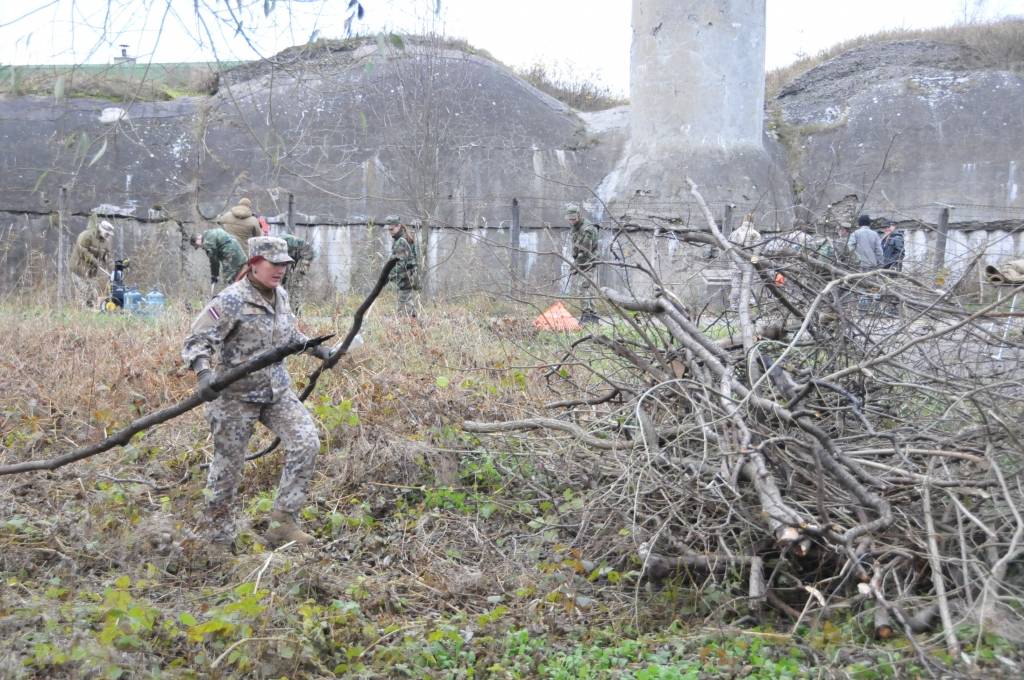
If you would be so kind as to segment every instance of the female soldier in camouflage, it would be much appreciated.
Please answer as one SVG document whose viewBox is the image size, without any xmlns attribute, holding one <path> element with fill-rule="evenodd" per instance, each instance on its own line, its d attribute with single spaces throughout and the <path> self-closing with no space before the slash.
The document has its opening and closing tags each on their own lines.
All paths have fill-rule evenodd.
<svg viewBox="0 0 1024 680">
<path fill-rule="evenodd" d="M 213 434 L 214 454 L 207 481 L 208 507 L 201 529 L 211 543 L 228 550 L 234 541 L 233 507 L 248 444 L 257 420 L 280 437 L 286 454 L 266 540 L 274 546 L 293 541 L 304 546 L 314 539 L 300 530 L 294 517 L 305 501 L 320 443 L 312 417 L 291 389 L 289 376 L 282 360 L 232 384 L 208 402 L 206 414 Z M 196 318 L 185 341 L 181 358 L 197 375 L 200 389 L 209 391 L 213 376 L 211 363 L 216 354 L 219 368 L 230 368 L 248 360 L 260 352 L 294 340 L 309 339 L 296 328 L 287 293 L 279 286 L 291 260 L 284 240 L 269 236 L 248 239 L 249 268 L 245 277 L 221 291 Z M 320 345 L 309 352 L 324 360 L 331 351 Z"/>
<path fill-rule="evenodd" d="M 413 298 L 415 290 L 419 289 L 417 271 L 418 265 L 415 244 L 411 235 L 398 216 L 391 215 L 386 218 L 385 222 L 393 239 L 391 251 L 391 258 L 398 258 L 399 262 L 390 273 L 389 280 L 396 284 L 398 291 L 398 307 L 400 312 L 413 319 L 417 317 L 416 309 Z"/>
</svg>

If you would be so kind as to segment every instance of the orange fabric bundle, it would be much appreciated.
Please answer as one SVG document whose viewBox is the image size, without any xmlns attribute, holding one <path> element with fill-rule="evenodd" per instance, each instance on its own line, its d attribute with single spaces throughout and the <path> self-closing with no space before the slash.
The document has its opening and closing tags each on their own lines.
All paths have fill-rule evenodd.
<svg viewBox="0 0 1024 680">
<path fill-rule="evenodd" d="M 534 327 L 539 330 L 556 331 L 580 331 L 581 327 L 578 320 L 566 309 L 562 302 L 556 302 L 535 319 L 533 322 Z"/>
</svg>

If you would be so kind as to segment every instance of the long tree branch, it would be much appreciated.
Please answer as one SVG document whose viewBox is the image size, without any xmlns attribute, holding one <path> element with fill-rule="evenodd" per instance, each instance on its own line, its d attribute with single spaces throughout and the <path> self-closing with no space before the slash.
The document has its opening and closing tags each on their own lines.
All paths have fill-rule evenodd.
<svg viewBox="0 0 1024 680">
<path fill-rule="evenodd" d="M 128 443 L 134 435 L 158 424 L 168 421 L 193 409 L 206 401 L 198 391 L 186 399 L 174 405 L 133 421 L 126 427 L 95 444 L 77 449 L 59 457 L 0 466 L 0 476 L 39 470 L 52 470 Z M 278 362 L 291 355 L 321 344 L 334 335 L 325 335 L 302 342 L 294 341 L 281 346 L 264 351 L 252 359 L 217 375 L 211 383 L 211 387 L 218 392 L 254 372 Z"/>
<path fill-rule="evenodd" d="M 299 396 L 299 401 L 304 402 L 312 392 L 323 372 L 335 366 L 346 353 L 354 339 L 361 329 L 365 315 L 387 284 L 391 272 L 398 263 L 398 258 L 391 258 L 385 264 L 381 271 L 375 286 L 354 313 L 352 325 L 342 343 L 332 350 L 331 355 L 325 360 L 309 375 L 307 384 Z M 280 444 L 280 438 L 276 437 L 271 443 L 262 450 L 246 457 L 247 461 L 255 460 L 272 452 Z"/>
</svg>

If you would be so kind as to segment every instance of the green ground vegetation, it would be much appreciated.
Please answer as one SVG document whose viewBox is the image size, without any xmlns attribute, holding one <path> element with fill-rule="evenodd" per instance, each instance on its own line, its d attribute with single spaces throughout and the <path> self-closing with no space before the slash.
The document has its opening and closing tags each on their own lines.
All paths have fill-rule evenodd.
<svg viewBox="0 0 1024 680">
<path fill-rule="evenodd" d="M 260 538 L 282 463 L 278 452 L 248 466 L 242 486 L 236 554 L 212 563 L 192 531 L 203 513 L 203 465 L 212 452 L 207 426 L 199 410 L 135 437 L 129 445 L 51 473 L 0 477 L 0 665 L 4 677 L 200 678 L 205 677 L 502 678 L 690 678 L 915 677 L 924 673 L 906 640 L 874 642 L 869 612 L 847 611 L 795 623 L 747 602 L 742 574 L 700 579 L 684 574 L 655 583 L 641 576 L 641 562 L 631 553 L 587 555 L 580 540 L 582 507 L 602 489 L 575 485 L 555 473 L 561 458 L 582 455 L 564 437 L 537 433 L 485 438 L 462 431 L 463 419 L 501 420 L 527 416 L 550 398 L 547 364 L 579 336 L 537 335 L 525 323 L 497 325 L 485 301 L 431 306 L 423 326 L 410 328 L 394 316 L 390 297 L 374 308 L 365 330 L 366 346 L 323 380 L 309 405 L 319 424 L 323 447 L 303 521 L 320 543 L 313 552 L 271 551 Z M 137 417 L 187 396 L 194 380 L 177 359 L 190 314 L 177 304 L 156 320 L 24 307 L 8 301 L 0 310 L 6 350 L 0 358 L 0 463 L 48 457 L 96 440 Z M 979 634 L 969 652 L 985 677 L 996 677 L 1021 650 L 1002 638 Z M 311 333 L 345 330 L 354 300 L 309 311 L 301 324 Z M 299 385 L 316 361 L 300 356 L 289 363 Z M 631 527 L 623 518 L 607 530 L 628 543 Z M 922 639 L 928 654 L 943 662 L 941 640 Z M 265 430 L 252 446 L 267 442 Z"/>
</svg>

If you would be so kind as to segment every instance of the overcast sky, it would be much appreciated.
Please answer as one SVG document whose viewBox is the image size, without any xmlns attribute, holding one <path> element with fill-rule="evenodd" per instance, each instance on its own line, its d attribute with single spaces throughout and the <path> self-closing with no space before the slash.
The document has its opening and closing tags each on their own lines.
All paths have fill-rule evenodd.
<svg viewBox="0 0 1024 680">
<path fill-rule="evenodd" d="M 270 55 L 286 47 L 307 42 L 312 37 L 343 37 L 347 0 L 241 0 L 242 10 L 243 34 L 236 34 L 234 18 L 224 7 L 236 7 L 239 0 L 199 0 L 203 22 L 197 19 L 191 0 L 2 0 L 0 10 L 0 64 L 80 63 L 109 63 L 119 52 L 118 43 L 129 43 L 129 53 L 143 61 L 165 62 L 250 59 Z M 353 26 L 356 32 L 422 32 L 430 30 L 465 39 L 512 66 L 524 67 L 539 61 L 596 80 L 620 92 L 628 92 L 631 0 L 440 0 L 440 14 L 433 11 L 439 0 L 363 0 L 367 15 Z M 853 37 L 893 28 L 919 28 L 1024 15 L 1024 0 L 767 0 L 767 65 L 771 69 Z"/>
</svg>

